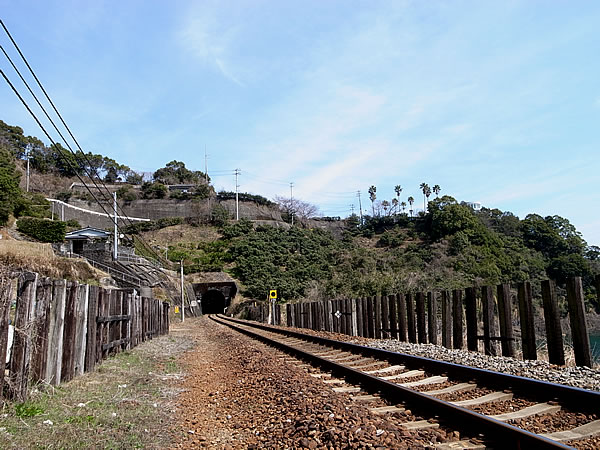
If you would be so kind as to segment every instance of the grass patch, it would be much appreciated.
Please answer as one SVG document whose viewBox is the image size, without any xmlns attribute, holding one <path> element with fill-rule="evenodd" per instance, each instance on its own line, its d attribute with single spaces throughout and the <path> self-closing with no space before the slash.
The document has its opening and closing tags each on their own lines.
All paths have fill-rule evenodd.
<svg viewBox="0 0 600 450">
<path fill-rule="evenodd" d="M 166 448 L 172 442 L 169 427 L 173 408 L 171 404 L 179 391 L 173 380 L 172 374 L 178 370 L 177 356 L 187 348 L 181 341 L 182 337 L 163 336 L 143 344 L 133 350 L 121 353 L 103 362 L 95 372 L 85 374 L 64 385 L 56 386 L 38 385 L 33 387 L 29 400 L 24 403 L 5 403 L 0 412 L 0 448 L 115 448 Z"/>
</svg>

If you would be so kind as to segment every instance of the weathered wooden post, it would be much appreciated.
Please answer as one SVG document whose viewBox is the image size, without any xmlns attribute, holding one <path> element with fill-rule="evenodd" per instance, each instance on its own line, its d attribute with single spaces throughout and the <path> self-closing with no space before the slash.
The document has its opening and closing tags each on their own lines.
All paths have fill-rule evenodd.
<svg viewBox="0 0 600 450">
<path fill-rule="evenodd" d="M 447 290 L 443 290 L 441 296 L 442 294 L 442 345 L 447 348 L 452 348 L 452 325 L 451 302 L 450 294 Z"/>
<path fill-rule="evenodd" d="M 465 290 L 466 325 L 467 331 L 467 348 L 471 351 L 478 351 L 478 346 L 477 331 L 478 329 L 476 303 L 477 305 L 476 292 L 476 287 L 470 287 Z"/>
<path fill-rule="evenodd" d="M 537 360 L 537 351 L 536 346 L 534 322 L 532 298 L 531 285 L 529 281 L 518 283 L 518 291 L 519 311 L 521 327 L 521 334 L 523 354 L 523 359 L 533 360 Z"/>
<path fill-rule="evenodd" d="M 354 299 L 350 299 L 351 307 L 351 335 L 354 336 L 358 336 L 358 303 L 356 298 L 352 298 Z"/>
<path fill-rule="evenodd" d="M 8 278 L 0 278 L 0 361 L 5 362 L 7 357 L 8 345 L 9 322 L 12 294 L 12 279 Z M 3 398 L 5 379 L 5 370 L 0 370 L 0 399 Z"/>
<path fill-rule="evenodd" d="M 374 297 L 367 297 L 367 315 L 368 319 L 367 323 L 368 329 L 368 337 L 370 338 L 374 338 L 375 336 L 375 330 L 374 307 Z"/>
<path fill-rule="evenodd" d="M 407 332 L 408 328 L 407 323 L 407 315 L 406 298 L 404 294 L 397 294 L 398 314 L 398 333 L 400 341 L 405 342 L 407 341 Z"/>
<path fill-rule="evenodd" d="M 589 339 L 585 314 L 584 299 L 581 276 L 567 279 L 567 297 L 570 323 L 576 363 L 577 366 L 583 366 L 592 367 L 592 363 Z"/>
<path fill-rule="evenodd" d="M 397 325 L 398 321 L 397 304 L 396 295 L 391 294 L 388 298 L 389 298 L 389 305 L 390 327 L 390 336 L 393 340 L 398 338 L 398 327 Z"/>
<path fill-rule="evenodd" d="M 75 375 L 75 359 L 76 343 L 77 319 L 79 312 L 79 304 L 78 300 L 80 287 L 77 282 L 68 282 L 67 287 L 67 294 L 65 308 L 65 317 L 63 339 L 63 345 L 62 366 L 61 381 L 64 382 L 70 381 Z"/>
<path fill-rule="evenodd" d="M 418 340 L 419 343 L 427 343 L 426 321 L 425 308 L 425 294 L 422 292 L 418 292 L 416 295 L 416 310 L 417 318 Z"/>
<path fill-rule="evenodd" d="M 565 360 L 563 342 L 562 331 L 554 281 L 550 280 L 544 280 L 541 283 L 544 314 L 548 353 L 550 364 L 565 365 Z"/>
<path fill-rule="evenodd" d="M 363 323 L 363 336 L 365 337 L 369 337 L 369 324 L 368 303 L 368 298 L 364 297 L 361 300 L 362 305 Z"/>
<path fill-rule="evenodd" d="M 87 325 L 89 301 L 89 285 L 81 285 L 79 289 L 79 294 L 76 300 L 78 304 L 76 314 L 76 328 L 74 354 L 74 376 L 82 375 L 85 370 L 86 338 L 87 332 Z M 127 329 L 127 321 L 122 321 L 122 330 L 124 328 L 124 332 L 122 331 L 122 335 L 126 335 Z"/>
<path fill-rule="evenodd" d="M 346 334 L 351 336 L 353 335 L 352 320 L 352 301 L 349 297 L 344 300 L 345 304 L 345 314 L 344 319 L 346 323 Z"/>
<path fill-rule="evenodd" d="M 36 273 L 28 272 L 20 275 L 18 280 L 17 295 L 14 324 L 14 333 L 10 364 L 9 375 L 10 382 L 8 388 L 8 398 L 25 401 L 29 384 L 32 346 L 31 334 L 29 328 L 31 324 L 33 317 L 37 286 L 38 275 Z"/>
<path fill-rule="evenodd" d="M 503 356 L 513 357 L 514 355 L 513 335 L 512 316 L 511 305 L 510 284 L 500 284 L 497 288 L 497 296 L 500 328 L 502 352 Z"/>
<path fill-rule="evenodd" d="M 408 331 L 408 338 L 410 343 L 417 343 L 417 336 L 415 318 L 415 306 L 412 294 L 408 293 L 406 296 L 407 321 Z"/>
<path fill-rule="evenodd" d="M 437 345 L 438 343 L 437 322 L 438 322 L 437 318 L 438 312 L 437 301 L 436 296 L 434 292 L 428 292 L 427 296 L 428 312 L 428 329 L 429 343 Z"/>
<path fill-rule="evenodd" d="M 50 311 L 49 341 L 47 351 L 47 362 L 45 380 L 51 384 L 56 385 L 60 384 L 62 369 L 63 338 L 64 328 L 64 320 L 66 296 L 66 289 L 67 285 L 66 280 L 54 280 L 52 288 L 52 301 Z"/>
<path fill-rule="evenodd" d="M 461 349 L 464 347 L 463 332 L 463 316 L 462 291 L 457 289 L 454 289 L 452 295 L 452 305 L 453 327 L 453 349 Z"/>
<path fill-rule="evenodd" d="M 381 339 L 382 335 L 381 325 L 382 321 L 381 300 L 382 300 L 380 295 L 374 296 L 374 309 L 375 331 L 375 339 Z"/>
<path fill-rule="evenodd" d="M 389 308 L 390 310 L 389 297 L 384 295 L 381 299 L 382 324 L 381 326 L 382 338 L 390 338 L 390 319 Z"/>
<path fill-rule="evenodd" d="M 356 304 L 356 320 L 357 332 L 357 336 L 364 337 L 364 333 L 363 312 L 363 303 L 361 298 L 358 298 L 355 300 Z"/>
<path fill-rule="evenodd" d="M 490 338 L 495 335 L 494 316 L 494 300 L 493 291 L 491 286 L 483 286 L 481 289 L 483 316 L 484 351 L 486 355 L 496 356 L 496 346 Z"/>
<path fill-rule="evenodd" d="M 34 330 L 35 341 L 32 354 L 32 380 L 39 381 L 45 380 L 47 361 L 48 339 L 50 320 L 50 312 L 52 297 L 52 281 L 48 278 L 38 279 L 38 284 L 36 288 L 36 294 L 37 300 L 35 305 L 34 318 Z"/>
</svg>

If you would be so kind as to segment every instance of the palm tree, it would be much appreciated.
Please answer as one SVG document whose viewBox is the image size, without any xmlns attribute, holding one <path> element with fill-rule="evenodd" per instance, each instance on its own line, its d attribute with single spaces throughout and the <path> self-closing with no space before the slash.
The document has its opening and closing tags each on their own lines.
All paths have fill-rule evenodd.
<svg viewBox="0 0 600 450">
<path fill-rule="evenodd" d="M 398 209 L 399 203 L 397 198 L 393 198 L 391 202 L 392 206 L 392 210 L 397 211 Z"/>
<path fill-rule="evenodd" d="M 412 206 L 414 202 L 414 198 L 411 196 L 409 196 L 407 200 L 410 205 L 410 210 L 409 210 L 411 218 L 413 211 Z"/>
<path fill-rule="evenodd" d="M 424 193 L 427 199 L 427 203 L 428 205 L 428 200 L 432 192 L 430 187 L 429 189 L 429 186 L 427 186 L 425 191 Z"/>
<path fill-rule="evenodd" d="M 405 211 L 405 207 L 406 209 L 407 203 L 403 201 L 400 204 L 401 208 L 402 206 L 402 210 L 403 214 Z"/>
<path fill-rule="evenodd" d="M 384 200 L 381 202 L 381 206 L 383 207 L 386 217 L 387 215 L 388 209 L 390 206 L 390 202 L 386 201 L 388 200 Z"/>
<path fill-rule="evenodd" d="M 439 195 L 440 190 L 441 192 L 441 188 L 440 186 L 436 184 L 433 188 L 433 192 L 435 193 L 436 197 L 436 199 Z"/>
<path fill-rule="evenodd" d="M 420 188 L 422 190 L 424 197 L 424 206 L 423 210 L 425 213 L 426 209 L 426 192 L 429 188 L 428 184 L 426 183 L 421 183 Z"/>
<path fill-rule="evenodd" d="M 402 189 L 401 185 L 396 185 L 394 188 L 395 193 L 396 193 L 397 199 L 399 202 L 399 198 L 401 193 L 403 189 Z"/>
<path fill-rule="evenodd" d="M 375 216 L 374 202 L 376 199 L 376 188 L 373 184 L 368 190 L 370 199 L 372 203 L 373 218 Z"/>
</svg>

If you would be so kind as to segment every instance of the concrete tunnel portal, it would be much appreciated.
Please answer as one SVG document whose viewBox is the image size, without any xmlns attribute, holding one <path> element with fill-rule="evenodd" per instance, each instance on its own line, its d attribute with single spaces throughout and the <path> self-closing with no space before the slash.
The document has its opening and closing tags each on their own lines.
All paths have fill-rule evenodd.
<svg viewBox="0 0 600 450">
<path fill-rule="evenodd" d="M 237 287 L 234 281 L 212 281 L 214 282 L 192 283 L 196 298 L 196 303 L 201 309 L 201 314 L 223 314 L 230 305 L 237 292 Z"/>
</svg>

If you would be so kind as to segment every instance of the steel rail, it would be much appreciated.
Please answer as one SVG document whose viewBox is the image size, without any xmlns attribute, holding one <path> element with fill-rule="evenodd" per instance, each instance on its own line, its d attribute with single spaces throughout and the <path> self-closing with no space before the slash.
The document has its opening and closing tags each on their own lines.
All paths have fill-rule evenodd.
<svg viewBox="0 0 600 450">
<path fill-rule="evenodd" d="M 408 367 L 423 369 L 436 374 L 441 374 L 461 380 L 468 381 L 473 380 L 486 387 L 502 390 L 508 389 L 533 400 L 546 401 L 557 401 L 562 405 L 578 412 L 597 413 L 600 402 L 600 392 L 587 390 L 579 388 L 483 369 L 417 356 L 401 353 L 305 334 L 300 332 L 273 327 L 232 318 L 224 317 L 225 319 L 273 332 L 306 340 L 323 345 L 360 354 L 377 359 L 383 359 L 392 364 L 402 364 Z"/>
<path fill-rule="evenodd" d="M 434 416 L 452 428 L 471 435 L 481 433 L 488 440 L 518 449 L 557 448 L 572 448 L 552 440 L 453 404 L 365 373 L 283 343 L 240 326 L 252 327 L 271 332 L 276 331 L 272 328 L 246 322 L 218 315 L 209 317 L 214 321 L 229 327 L 318 366 L 351 382 L 363 386 L 367 392 L 378 392 L 381 397 L 392 403 L 403 403 L 409 405 L 411 409 L 429 417 Z M 318 342 L 324 345 L 331 346 L 326 343 L 335 343 L 339 341 L 327 340 Z M 293 332 L 294 336 L 304 338 L 309 336 Z"/>
</svg>

